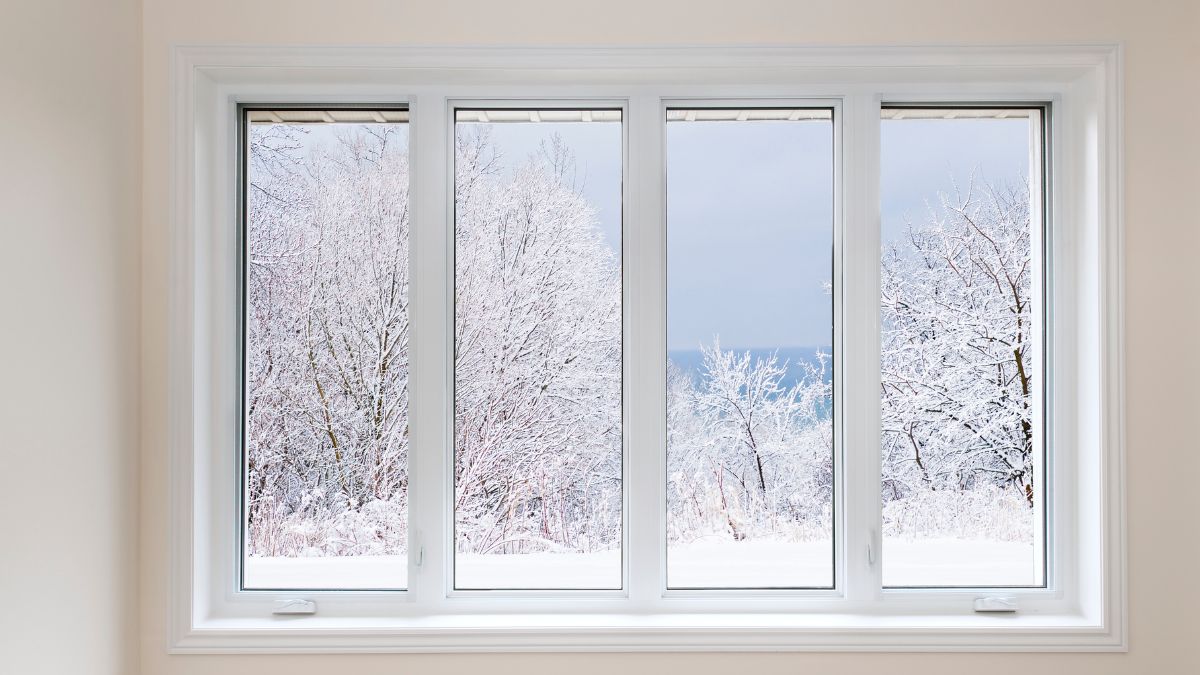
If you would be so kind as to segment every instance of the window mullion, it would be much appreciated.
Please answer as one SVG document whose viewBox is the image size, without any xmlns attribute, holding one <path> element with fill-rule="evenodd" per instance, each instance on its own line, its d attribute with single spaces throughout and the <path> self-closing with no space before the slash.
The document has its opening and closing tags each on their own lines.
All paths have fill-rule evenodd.
<svg viewBox="0 0 1200 675">
<path fill-rule="evenodd" d="M 665 247 L 663 125 L 661 102 L 657 96 L 639 94 L 630 98 L 626 146 L 627 187 L 625 198 L 625 268 L 624 285 L 625 315 L 624 410 L 626 434 L 624 468 L 626 491 L 626 546 L 627 566 L 626 587 L 635 608 L 644 608 L 657 602 L 665 585 Z"/>
<path fill-rule="evenodd" d="M 416 98 L 412 108 L 411 138 L 413 213 L 410 247 L 411 284 L 410 393 L 409 523 L 410 530 L 409 587 L 416 604 L 433 609 L 444 600 L 450 566 L 450 478 L 448 468 L 452 452 L 453 433 L 451 376 L 453 301 L 450 186 L 453 178 L 450 162 L 453 150 L 444 96 L 429 95 Z"/>
<path fill-rule="evenodd" d="M 879 425 L 879 262 L 880 240 L 879 180 L 879 98 L 870 94 L 852 94 L 844 99 L 841 129 L 842 188 L 841 325 L 841 390 L 838 396 L 842 425 L 844 555 L 840 569 L 845 573 L 841 587 L 853 603 L 870 603 L 881 595 L 881 531 Z"/>
</svg>

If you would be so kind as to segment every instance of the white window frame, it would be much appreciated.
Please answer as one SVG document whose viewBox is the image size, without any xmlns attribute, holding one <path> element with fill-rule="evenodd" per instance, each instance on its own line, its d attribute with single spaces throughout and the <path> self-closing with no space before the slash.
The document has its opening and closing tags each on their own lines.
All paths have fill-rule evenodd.
<svg viewBox="0 0 1200 675">
<path fill-rule="evenodd" d="M 600 650 L 932 650 L 1117 651 L 1126 649 L 1120 49 L 1119 45 L 993 48 L 610 48 L 498 49 L 175 47 L 172 54 L 169 354 L 170 649 L 171 653 Z M 411 278 L 411 401 L 409 590 L 389 592 L 238 592 L 238 480 L 237 109 L 240 104 L 408 105 L 412 175 Z M 971 603 L 990 589 L 903 590 L 881 588 L 879 456 L 879 106 L 884 103 L 961 103 L 1045 102 L 1050 104 L 1049 249 L 1054 269 L 1049 285 L 1051 482 L 1047 487 L 1051 552 L 1046 589 L 1004 589 L 1021 603 L 1016 615 L 976 614 Z M 667 591 L 665 587 L 665 237 L 664 110 L 677 102 L 757 102 L 834 108 L 837 274 L 839 422 L 836 588 L 810 591 Z M 622 105 L 625 149 L 623 216 L 625 583 L 621 591 L 453 591 L 448 484 L 452 476 L 452 116 L 454 105 L 585 105 Z M 318 613 L 301 617 L 272 616 L 276 600 L 314 599 Z"/>
</svg>

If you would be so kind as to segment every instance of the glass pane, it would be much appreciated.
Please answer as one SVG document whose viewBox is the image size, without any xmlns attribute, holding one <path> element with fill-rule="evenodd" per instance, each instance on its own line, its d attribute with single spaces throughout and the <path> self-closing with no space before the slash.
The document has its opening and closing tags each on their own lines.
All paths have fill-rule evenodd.
<svg viewBox="0 0 1200 675">
<path fill-rule="evenodd" d="M 613 589 L 622 587 L 622 292 L 621 272 L 622 134 L 620 110 L 460 110 L 456 112 L 455 199 L 455 587 L 462 589 Z"/>
<path fill-rule="evenodd" d="M 883 579 L 886 586 L 1041 586 L 1044 582 L 1044 492 L 1041 412 L 1043 379 L 1042 353 L 1041 170 L 1042 165 L 1041 114 L 1039 109 L 886 109 L 882 120 L 882 263 L 881 267 Z"/>
<path fill-rule="evenodd" d="M 404 589 L 407 573 L 408 343 L 408 132 L 406 111 L 313 110 L 248 111 L 245 129 L 245 518 L 243 586 L 249 589 Z"/>
<path fill-rule="evenodd" d="M 833 347 L 833 127 L 831 110 L 729 109 L 672 110 L 667 114 L 668 344 L 667 401 L 668 518 L 667 581 L 670 588 L 824 588 L 833 586 Z"/>
</svg>

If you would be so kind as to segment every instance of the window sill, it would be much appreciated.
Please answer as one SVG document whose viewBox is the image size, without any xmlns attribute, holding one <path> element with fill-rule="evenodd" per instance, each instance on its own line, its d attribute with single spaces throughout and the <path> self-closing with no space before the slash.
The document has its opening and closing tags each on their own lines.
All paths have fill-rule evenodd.
<svg viewBox="0 0 1200 675">
<path fill-rule="evenodd" d="M 1079 613 L 1051 614 L 814 614 L 712 613 L 635 615 L 629 614 L 448 615 L 397 620 L 330 617 L 208 619 L 175 638 L 171 653 L 331 653 L 585 651 L 1087 651 L 1091 652 L 1126 651 L 1124 636 Z"/>
</svg>

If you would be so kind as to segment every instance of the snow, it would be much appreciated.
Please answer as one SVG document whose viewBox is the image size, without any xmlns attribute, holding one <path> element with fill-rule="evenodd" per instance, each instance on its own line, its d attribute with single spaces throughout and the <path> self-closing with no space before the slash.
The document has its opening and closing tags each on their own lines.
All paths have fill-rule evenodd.
<svg viewBox="0 0 1200 675">
<path fill-rule="evenodd" d="M 667 557 L 668 586 L 674 588 L 762 588 L 766 587 L 795 588 L 831 587 L 832 583 L 833 547 L 830 541 L 784 542 L 765 540 L 734 541 L 729 539 L 710 539 L 669 547 Z"/>
<path fill-rule="evenodd" d="M 621 589 L 621 555 L 618 549 L 592 553 L 538 553 L 507 555 L 459 554 L 456 559 L 455 576 L 456 587 L 462 589 L 572 589 Z"/>
<path fill-rule="evenodd" d="M 668 549 L 668 580 L 672 588 L 706 588 L 819 587 L 831 585 L 832 549 L 829 542 L 786 543 L 761 540 L 743 542 L 704 540 Z M 991 586 L 1024 586 L 1040 584 L 1034 548 L 1028 543 L 954 539 L 884 540 L 884 585 Z M 504 555 L 459 554 L 456 561 L 456 587 L 464 589 L 522 589 L 619 588 L 621 584 L 621 558 L 618 549 L 593 553 L 543 553 Z M 398 589 L 407 586 L 407 559 L 403 556 L 358 556 L 350 557 L 248 558 L 245 567 L 246 588 L 331 589 Z"/>
<path fill-rule="evenodd" d="M 832 547 L 828 541 L 794 543 L 757 540 L 738 542 L 717 540 L 672 547 L 668 551 L 668 584 L 674 588 L 759 588 L 768 587 L 817 588 L 832 586 Z M 884 586 L 1025 586 L 1038 584 L 1033 546 L 1024 543 L 953 539 L 902 540 L 884 539 Z"/>
<path fill-rule="evenodd" d="M 409 216 L 407 135 L 402 125 L 347 125 L 320 145 L 295 125 L 256 125 L 251 129 L 247 291 L 247 524 L 248 552 L 279 557 L 254 559 L 246 568 L 249 586 L 392 588 L 405 585 L 402 551 L 408 546 Z M 460 130 L 455 147 L 454 526 L 458 586 L 478 588 L 614 588 L 622 584 L 620 552 L 578 553 L 618 547 L 622 538 L 621 262 L 598 226 L 596 207 L 574 182 L 573 155 L 560 138 L 548 136 L 541 152 L 500 172 L 505 147 L 488 133 Z M 885 576 L 889 584 L 1032 584 L 1040 581 L 1033 547 L 965 541 L 972 538 L 1032 542 L 1045 506 L 1032 481 L 1042 450 L 1035 442 L 1036 343 L 1029 182 L 1017 179 L 1012 189 L 970 185 L 964 193 L 937 196 L 926 220 L 913 224 L 880 258 L 883 535 L 906 538 L 887 543 Z M 835 449 L 831 360 L 786 361 L 779 352 L 723 351 L 715 334 L 690 374 L 670 362 L 666 381 L 667 509 L 671 536 L 692 543 L 670 550 L 669 581 L 676 587 L 820 587 L 832 584 L 831 544 L 788 542 L 830 537 L 834 515 Z M 329 558 L 298 558 L 316 551 Z"/>
<path fill-rule="evenodd" d="M 938 538 L 908 540 L 885 538 L 883 542 L 883 581 L 885 586 L 1032 586 L 1041 584 L 1040 564 L 1032 543 Z"/>
<path fill-rule="evenodd" d="M 311 557 L 248 557 L 244 566 L 244 587 L 248 589 L 330 589 L 334 590 L 353 589 L 404 589 L 407 585 L 407 556 L 394 556 L 381 555 L 373 556 Z"/>
</svg>

